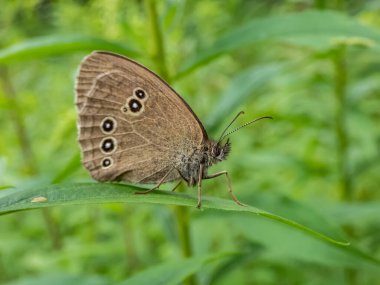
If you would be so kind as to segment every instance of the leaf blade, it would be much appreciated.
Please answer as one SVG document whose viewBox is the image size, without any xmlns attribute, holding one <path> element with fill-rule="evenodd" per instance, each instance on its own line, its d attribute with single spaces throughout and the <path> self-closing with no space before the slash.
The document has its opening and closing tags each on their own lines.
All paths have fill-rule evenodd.
<svg viewBox="0 0 380 285">
<path fill-rule="evenodd" d="M 66 205 L 92 204 L 109 203 L 145 203 L 171 205 L 194 207 L 197 205 L 197 196 L 181 193 L 175 193 L 167 191 L 155 191 L 146 195 L 136 195 L 135 192 L 143 189 L 137 186 L 121 184 L 103 183 L 78 183 L 76 184 L 61 184 L 45 186 L 28 190 L 20 190 L 0 198 L 0 215 L 18 211 L 48 207 Z M 339 241 L 332 238 L 296 222 L 271 213 L 251 206 L 242 207 L 230 200 L 204 196 L 202 200 L 203 209 L 212 209 L 239 212 L 247 212 L 271 219 L 287 225 L 302 231 L 314 237 L 339 246 L 346 246 L 350 244 L 343 241 Z"/>
<path fill-rule="evenodd" d="M 135 49 L 125 44 L 107 40 L 101 38 L 79 35 L 69 35 L 67 36 L 50 36 L 34 38 L 8 47 L 0 50 L 0 63 L 8 63 L 12 62 L 38 58 L 55 55 L 59 55 L 71 53 L 75 51 L 90 51 L 99 49 L 106 50 L 110 50 L 131 56 L 135 56 L 139 53 Z"/>
<path fill-rule="evenodd" d="M 285 15 L 278 15 L 262 18 L 252 20 L 238 27 L 223 35 L 209 47 L 198 52 L 194 57 L 190 57 L 182 66 L 176 78 L 182 77 L 200 67 L 201 67 L 225 53 L 260 42 L 271 40 L 284 41 L 296 45 L 319 50 L 328 48 L 337 44 L 356 44 L 375 48 L 380 51 L 380 33 L 370 27 L 362 25 L 354 18 L 348 16 L 338 12 L 330 11 L 317 11 L 310 10 L 300 13 L 292 13 Z"/>
<path fill-rule="evenodd" d="M 225 117 L 229 115 L 239 106 L 250 98 L 259 95 L 258 91 L 266 85 L 275 76 L 282 71 L 285 65 L 281 64 L 268 64 L 268 65 L 251 68 L 244 70 L 234 77 L 229 85 L 221 95 L 216 105 L 206 119 L 206 124 L 207 129 L 212 130 L 216 128 L 220 122 L 222 122 Z"/>
<path fill-rule="evenodd" d="M 222 258 L 227 255 L 224 253 L 220 254 L 213 255 L 199 256 L 181 260 L 169 262 L 152 267 L 144 271 L 138 273 L 124 281 L 118 284 L 121 285 L 142 285 L 146 284 L 148 285 L 153 283 L 159 285 L 173 285 L 178 284 L 186 278 L 194 274 L 200 270 L 206 265 L 211 262 Z"/>
</svg>

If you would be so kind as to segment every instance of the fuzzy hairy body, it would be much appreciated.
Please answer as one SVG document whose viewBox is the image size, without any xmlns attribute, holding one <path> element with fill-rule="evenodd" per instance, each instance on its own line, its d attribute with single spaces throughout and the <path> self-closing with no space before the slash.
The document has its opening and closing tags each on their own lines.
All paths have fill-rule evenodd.
<svg viewBox="0 0 380 285">
<path fill-rule="evenodd" d="M 176 160 L 177 162 L 174 168 L 176 169 L 180 177 L 186 181 L 189 186 L 193 186 L 197 185 L 200 179 L 207 177 L 208 169 L 210 166 L 219 162 L 226 159 L 231 147 L 229 141 L 225 145 L 221 145 L 215 141 L 207 140 L 204 144 L 199 147 L 194 149 L 190 154 L 179 154 Z M 200 171 L 202 172 L 200 176 Z"/>
</svg>

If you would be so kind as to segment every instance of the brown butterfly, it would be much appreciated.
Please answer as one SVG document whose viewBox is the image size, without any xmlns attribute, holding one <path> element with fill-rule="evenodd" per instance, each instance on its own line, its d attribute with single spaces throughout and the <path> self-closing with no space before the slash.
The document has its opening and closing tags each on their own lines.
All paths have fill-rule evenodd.
<svg viewBox="0 0 380 285">
<path fill-rule="evenodd" d="M 222 144 L 223 139 L 232 132 L 225 134 L 226 130 L 242 112 L 239 113 L 222 134 L 218 141 L 210 140 L 202 124 L 189 106 L 167 83 L 154 73 L 145 67 L 127 58 L 117 54 L 101 51 L 92 53 L 82 61 L 77 78 L 76 87 L 76 104 L 79 115 L 78 125 L 79 131 L 79 141 L 82 152 L 82 163 L 91 174 L 93 178 L 99 181 L 126 181 L 136 183 L 149 183 L 157 185 L 151 189 L 137 193 L 147 193 L 156 189 L 163 183 L 178 180 L 185 180 L 189 186 L 198 186 L 198 203 L 196 207 L 201 208 L 201 187 L 203 179 L 209 179 L 224 175 L 227 179 L 229 192 L 236 203 L 242 205 L 233 193 L 229 176 L 227 170 L 211 174 L 207 171 L 210 166 L 226 159 L 231 149 L 229 140 Z M 247 125 L 265 117 L 261 117 L 242 126 Z"/>
</svg>

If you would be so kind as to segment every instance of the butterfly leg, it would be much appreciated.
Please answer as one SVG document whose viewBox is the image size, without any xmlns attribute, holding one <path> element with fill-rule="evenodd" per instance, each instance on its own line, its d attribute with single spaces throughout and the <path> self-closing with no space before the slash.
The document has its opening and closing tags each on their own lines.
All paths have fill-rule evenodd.
<svg viewBox="0 0 380 285">
<path fill-rule="evenodd" d="M 204 165 L 202 164 L 200 164 L 199 172 L 198 183 L 198 201 L 197 208 L 200 209 L 201 207 L 201 192 L 202 180 Z"/>
<path fill-rule="evenodd" d="M 230 194 L 232 198 L 238 205 L 242 206 L 246 206 L 246 205 L 240 202 L 237 198 L 232 191 L 232 188 L 230 178 L 227 171 L 222 171 L 214 174 L 208 175 L 202 178 L 205 179 L 211 179 L 222 175 L 226 175 L 227 180 L 228 184 L 228 191 Z"/>
<path fill-rule="evenodd" d="M 150 189 L 143 191 L 138 191 L 134 193 L 136 194 L 146 194 L 155 190 L 159 188 L 160 186 L 171 172 L 172 172 L 173 168 L 169 170 L 161 179 L 157 184 L 157 185 Z"/>
</svg>

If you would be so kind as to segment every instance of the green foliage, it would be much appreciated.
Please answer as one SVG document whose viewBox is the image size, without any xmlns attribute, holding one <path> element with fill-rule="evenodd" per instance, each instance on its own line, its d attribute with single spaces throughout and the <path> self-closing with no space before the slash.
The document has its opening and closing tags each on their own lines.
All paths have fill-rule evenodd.
<svg viewBox="0 0 380 285">
<path fill-rule="evenodd" d="M 282 65 L 278 64 L 272 64 L 270 65 L 256 67 L 246 70 L 244 70 L 236 75 L 224 92 L 220 95 L 220 99 L 213 110 L 208 115 L 206 122 L 206 126 L 210 129 L 216 128 L 221 121 L 238 107 L 250 97 L 251 100 L 254 94 L 258 94 L 257 89 L 261 88 L 270 81 L 270 79 L 281 73 L 284 69 Z"/>
<path fill-rule="evenodd" d="M 379 199 L 380 139 L 379 55 L 380 37 L 379 6 L 372 1 L 245 1 L 241 0 L 167 1 L 104 1 L 48 1 L 33 0 L 29 1 L 5 1 L 0 12 L 0 215 L 1 232 L 0 239 L 0 284 L 7 284 L 204 284 L 379 284 L 380 250 Z M 76 141 L 76 118 L 73 89 L 75 74 L 81 58 L 93 50 L 109 50 L 123 54 L 139 61 L 165 77 L 186 100 L 203 121 L 211 137 L 216 137 L 238 111 L 244 110 L 246 115 L 239 118 L 237 126 L 258 116 L 273 116 L 275 120 L 259 122 L 232 135 L 232 152 L 228 160 L 210 170 L 229 170 L 234 191 L 241 201 L 253 206 L 240 207 L 229 198 L 225 181 L 221 178 L 204 182 L 203 210 L 195 209 L 196 195 L 189 189 L 180 192 L 156 191 L 147 195 L 134 195 L 135 191 L 147 186 L 92 183 L 80 163 L 79 147 Z"/>
<path fill-rule="evenodd" d="M 21 61 L 29 59 L 34 59 L 42 57 L 58 55 L 81 51 L 90 52 L 94 50 L 113 50 L 116 52 L 122 53 L 129 56 L 136 56 L 138 53 L 124 44 L 116 43 L 99 38 L 77 35 L 72 36 L 54 36 L 35 39 L 21 43 L 2 50 L 0 53 L 0 63 L 9 63 L 13 61 Z"/>
<path fill-rule="evenodd" d="M 40 189 L 14 191 L 0 199 L 0 214 L 4 214 L 22 210 L 63 205 L 70 205 L 117 202 L 134 203 L 148 203 L 187 206 L 194 207 L 197 203 L 197 197 L 184 194 L 170 193 L 163 191 L 156 191 L 148 195 L 135 195 L 140 189 L 134 186 L 130 186 L 115 184 L 92 184 L 59 185 L 54 185 Z M 242 212 L 247 212 L 272 219 L 286 224 L 306 232 L 314 236 L 338 245 L 348 245 L 347 243 L 335 240 L 292 221 L 259 209 L 249 206 L 238 206 L 235 202 L 228 200 L 227 201 L 209 197 L 203 197 L 202 202 L 202 207 L 206 209 L 212 209 Z M 40 197 L 44 200 L 39 201 Z"/>
<path fill-rule="evenodd" d="M 228 32 L 215 42 L 211 47 L 204 50 L 186 63 L 180 72 L 179 76 L 188 72 L 208 62 L 214 58 L 224 53 L 263 41 L 273 40 L 289 42 L 296 45 L 305 46 L 309 48 L 324 50 L 336 44 L 356 44 L 376 48 L 378 51 L 380 47 L 380 33 L 368 27 L 362 26 L 351 18 L 336 12 L 328 11 L 307 11 L 302 13 L 283 15 L 279 15 L 253 20 Z"/>
<path fill-rule="evenodd" d="M 164 285 L 169 284 L 178 284 L 182 281 L 187 277 L 199 271 L 202 267 L 215 260 L 220 261 L 224 259 L 227 254 L 220 254 L 212 256 L 205 256 L 197 257 L 186 260 L 182 260 L 171 262 L 157 266 L 156 267 L 140 273 L 123 282 L 120 283 L 120 285 L 130 285 L 151 284 L 153 279 L 155 284 L 160 284 Z"/>
</svg>

